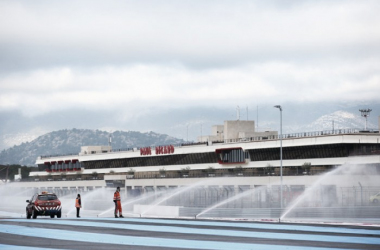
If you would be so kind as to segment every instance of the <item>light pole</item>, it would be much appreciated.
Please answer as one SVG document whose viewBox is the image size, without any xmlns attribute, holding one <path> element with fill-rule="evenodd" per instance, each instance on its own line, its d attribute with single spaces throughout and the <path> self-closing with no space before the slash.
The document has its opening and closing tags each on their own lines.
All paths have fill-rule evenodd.
<svg viewBox="0 0 380 250">
<path fill-rule="evenodd" d="M 201 142 L 203 142 L 203 138 L 202 129 L 203 124 L 201 124 Z"/>
<path fill-rule="evenodd" d="M 187 123 L 187 138 L 186 142 L 188 143 L 188 127 L 189 125 Z"/>
<path fill-rule="evenodd" d="M 283 207 L 283 174 L 282 167 L 283 169 L 282 158 L 282 107 L 279 105 L 274 106 L 274 107 L 279 109 L 280 111 L 280 178 L 281 182 L 280 187 L 280 204 L 281 210 Z"/>
<path fill-rule="evenodd" d="M 372 109 L 360 109 L 359 111 L 361 112 L 361 116 L 365 118 L 365 132 L 367 129 L 367 117 L 371 116 L 370 115 L 370 111 L 371 113 Z"/>
</svg>

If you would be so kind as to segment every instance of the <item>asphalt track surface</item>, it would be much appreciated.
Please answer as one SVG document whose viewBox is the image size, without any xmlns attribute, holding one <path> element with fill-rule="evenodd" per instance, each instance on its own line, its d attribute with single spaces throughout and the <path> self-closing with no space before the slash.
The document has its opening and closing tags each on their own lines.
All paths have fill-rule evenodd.
<svg viewBox="0 0 380 250">
<path fill-rule="evenodd" d="M 0 219 L 0 249 L 14 250 L 61 249 L 95 250 L 112 249 L 158 250 L 169 249 L 205 249 L 238 250 L 252 249 L 275 250 L 289 249 L 293 250 L 352 249 L 380 249 L 380 228 L 368 226 L 340 225 L 330 225 L 271 223 L 240 221 L 185 220 L 174 219 L 122 218 L 68 218 L 54 219 L 39 217 L 35 219 L 22 219 L 8 218 Z"/>
</svg>

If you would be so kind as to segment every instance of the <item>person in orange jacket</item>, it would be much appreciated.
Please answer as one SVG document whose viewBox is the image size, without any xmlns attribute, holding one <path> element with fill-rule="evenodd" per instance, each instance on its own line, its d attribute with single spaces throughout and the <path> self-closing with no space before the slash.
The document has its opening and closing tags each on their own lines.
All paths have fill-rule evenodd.
<svg viewBox="0 0 380 250">
<path fill-rule="evenodd" d="M 115 210 L 114 215 L 115 213 L 115 218 L 118 218 L 118 213 L 119 211 L 119 216 L 120 218 L 124 218 L 122 214 L 122 210 L 120 194 L 120 187 L 117 187 L 115 194 L 114 192 L 114 196 L 113 200 L 115 204 Z"/>
<path fill-rule="evenodd" d="M 76 200 L 75 205 L 77 212 L 77 218 L 80 218 L 79 214 L 81 206 L 81 199 L 80 194 L 78 194 Z"/>
</svg>

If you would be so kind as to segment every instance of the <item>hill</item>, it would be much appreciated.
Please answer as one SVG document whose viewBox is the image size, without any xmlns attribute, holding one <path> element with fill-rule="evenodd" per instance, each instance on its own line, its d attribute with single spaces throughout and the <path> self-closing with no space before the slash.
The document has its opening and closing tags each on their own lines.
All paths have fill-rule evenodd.
<svg viewBox="0 0 380 250">
<path fill-rule="evenodd" d="M 72 129 L 70 130 L 64 130 L 54 131 L 41 136 L 30 142 L 23 143 L 20 145 L 4 150 L 0 153 L 0 164 L 17 164 L 29 166 L 35 166 L 35 162 L 38 156 L 45 155 L 79 154 L 81 146 L 87 146 L 108 145 L 109 137 L 111 135 L 113 149 L 124 149 L 133 147 L 150 146 L 174 144 L 182 143 L 184 141 L 164 134 L 153 133 L 155 132 L 142 133 L 133 131 L 117 131 L 110 133 L 98 130 L 80 129 Z"/>
</svg>

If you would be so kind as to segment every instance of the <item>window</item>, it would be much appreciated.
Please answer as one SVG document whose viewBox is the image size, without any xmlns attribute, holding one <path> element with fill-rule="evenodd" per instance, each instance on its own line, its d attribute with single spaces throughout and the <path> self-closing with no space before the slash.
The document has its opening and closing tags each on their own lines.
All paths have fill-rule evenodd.
<svg viewBox="0 0 380 250">
<path fill-rule="evenodd" d="M 46 201 L 51 200 L 56 200 L 57 198 L 57 196 L 53 194 L 49 194 L 45 195 L 39 195 L 38 198 L 40 200 Z"/>
</svg>

